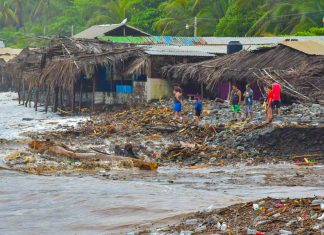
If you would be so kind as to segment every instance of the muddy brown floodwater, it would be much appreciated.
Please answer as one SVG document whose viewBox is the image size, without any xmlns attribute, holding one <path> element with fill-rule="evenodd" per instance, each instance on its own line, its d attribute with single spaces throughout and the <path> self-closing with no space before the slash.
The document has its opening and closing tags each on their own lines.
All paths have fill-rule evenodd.
<svg viewBox="0 0 324 235">
<path fill-rule="evenodd" d="M 294 165 L 283 164 L 279 165 L 220 167 L 195 170 L 171 167 L 162 167 L 156 172 L 145 172 L 134 170 L 108 172 L 107 176 L 100 176 L 86 177 L 78 175 L 72 176 L 44 176 L 28 175 L 10 171 L 0 171 L 0 234 L 12 235 L 43 234 L 122 234 L 128 231 L 132 231 L 139 226 L 151 226 L 152 221 L 158 225 L 164 223 L 171 223 L 177 215 L 204 209 L 213 204 L 215 208 L 269 196 L 274 197 L 305 197 L 323 194 L 324 190 L 323 166 L 317 166 L 310 168 L 302 167 L 297 169 Z M 6 133 L 12 140 L 10 133 L 15 133 L 14 138 L 23 138 L 20 133 L 31 130 L 31 124 L 22 124 L 22 118 L 30 116 L 35 111 L 17 105 L 15 101 L 8 99 L 4 102 L 3 93 L 0 97 L 0 106 L 10 107 L 11 112 L 17 112 L 21 116 L 9 120 L 2 113 L 0 123 L 0 129 L 6 128 Z M 0 159 L 4 157 L 7 153 L 20 147 L 20 144 L 1 144 Z M 38 129 L 46 129 L 49 121 L 35 120 Z M 58 116 L 51 116 L 51 122 L 62 123 L 62 118 Z M 6 135 L 1 136 L 5 139 Z"/>
</svg>

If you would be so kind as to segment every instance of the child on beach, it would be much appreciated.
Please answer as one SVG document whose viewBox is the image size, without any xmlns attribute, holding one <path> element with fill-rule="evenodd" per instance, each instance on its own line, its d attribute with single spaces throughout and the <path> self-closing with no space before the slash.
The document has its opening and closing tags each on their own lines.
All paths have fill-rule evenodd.
<svg viewBox="0 0 324 235">
<path fill-rule="evenodd" d="M 203 107 L 201 99 L 199 96 L 196 96 L 195 99 L 196 100 L 195 103 L 194 107 L 195 111 L 195 114 L 198 119 L 202 118 L 201 117 L 201 115 Z"/>
</svg>

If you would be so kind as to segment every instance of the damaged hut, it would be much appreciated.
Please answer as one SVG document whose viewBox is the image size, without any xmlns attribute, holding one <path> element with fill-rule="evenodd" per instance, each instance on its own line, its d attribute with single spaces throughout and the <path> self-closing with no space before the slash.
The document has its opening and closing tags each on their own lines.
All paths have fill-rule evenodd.
<svg viewBox="0 0 324 235">
<path fill-rule="evenodd" d="M 282 85 L 284 94 L 291 99 L 306 102 L 324 102 L 324 44 L 316 41 L 285 41 L 275 47 L 267 48 L 263 48 L 253 51 L 241 51 L 237 53 L 216 58 L 212 60 L 189 64 L 183 64 L 165 67 L 163 77 L 172 80 L 176 80 L 184 84 L 189 83 L 203 84 L 209 90 L 215 93 L 216 97 L 226 99 L 229 91 L 228 83 L 237 83 L 243 91 L 245 83 L 258 84 L 254 85 L 259 89 L 264 84 L 270 84 L 274 82 L 278 82 Z"/>
<path fill-rule="evenodd" d="M 1 76 L 0 87 L 0 91 L 5 91 L 11 88 L 12 88 L 12 81 L 6 72 L 6 64 L 11 60 L 18 56 L 22 51 L 21 49 L 6 48 L 4 47 L 2 48 L 0 44 L 0 70 Z"/>
<path fill-rule="evenodd" d="M 88 110 L 94 110 L 95 104 L 105 99 L 110 99 L 110 103 L 118 103 L 126 100 L 129 102 L 138 102 L 134 99 L 142 99 L 141 95 L 129 97 L 130 90 L 133 90 L 133 77 L 122 73 L 134 59 L 140 57 L 143 53 L 142 48 L 88 39 L 78 39 L 58 38 L 51 41 L 48 47 L 40 50 L 28 50 L 11 62 L 11 69 L 7 69 L 17 82 L 16 86 L 24 103 L 34 101 L 35 109 L 39 105 L 45 105 L 45 112 L 51 106 L 55 112 L 59 109 L 62 111 L 67 109 L 73 112 L 80 111 L 84 108 Z"/>
<path fill-rule="evenodd" d="M 143 46 L 131 44 L 124 44 L 92 39 L 79 39 L 57 38 L 52 40 L 46 48 L 38 49 L 26 49 L 16 58 L 8 64 L 7 69 L 15 84 L 19 95 L 19 99 L 23 104 L 31 106 L 32 100 L 36 111 L 39 105 L 44 106 L 46 112 L 50 106 L 54 112 L 59 111 L 65 113 L 88 111 L 94 111 L 95 107 L 105 109 L 111 105 L 125 104 L 130 105 L 170 96 L 172 90 L 169 82 L 162 78 L 162 67 L 175 64 L 200 62 L 214 57 L 216 55 L 202 51 L 188 51 L 175 46 Z"/>
</svg>

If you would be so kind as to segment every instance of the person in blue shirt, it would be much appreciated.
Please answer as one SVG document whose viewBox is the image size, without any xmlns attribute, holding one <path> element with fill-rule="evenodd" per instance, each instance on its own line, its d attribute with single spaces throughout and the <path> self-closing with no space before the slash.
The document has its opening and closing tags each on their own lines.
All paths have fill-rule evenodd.
<svg viewBox="0 0 324 235">
<path fill-rule="evenodd" d="M 202 108 L 203 110 L 203 105 L 200 97 L 198 96 L 196 96 L 195 99 L 196 101 L 194 106 L 195 112 L 196 117 L 199 119 L 201 118 Z"/>
</svg>

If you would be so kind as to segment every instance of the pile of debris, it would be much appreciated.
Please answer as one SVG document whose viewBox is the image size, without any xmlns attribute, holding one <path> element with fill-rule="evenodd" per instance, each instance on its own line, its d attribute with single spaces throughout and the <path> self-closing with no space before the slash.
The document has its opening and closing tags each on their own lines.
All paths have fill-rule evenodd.
<svg viewBox="0 0 324 235">
<path fill-rule="evenodd" d="M 292 234 L 322 234 L 324 231 L 324 199 L 320 198 L 284 199 L 267 198 L 260 200 L 231 206 L 221 209 L 215 209 L 209 208 L 190 215 L 186 217 L 178 224 L 159 229 L 153 233 L 158 235 L 167 234 L 226 234 L 230 235 L 235 234 L 256 234 L 260 235 L 275 234 L 287 235 Z M 143 231 L 138 234 L 152 234 L 152 231 Z"/>
<path fill-rule="evenodd" d="M 172 111 L 170 100 L 141 107 L 135 107 L 122 111 L 104 113 L 86 122 L 62 132 L 34 133 L 30 135 L 32 140 L 44 142 L 48 139 L 55 140 L 55 150 L 64 150 L 63 152 L 43 151 L 37 155 L 38 162 L 43 162 L 38 158 L 45 159 L 44 164 L 50 164 L 49 160 L 62 165 L 69 170 L 72 164 L 63 164 L 71 162 L 85 162 L 78 159 L 79 154 L 90 156 L 83 165 L 90 164 L 92 169 L 100 169 L 100 166 L 91 164 L 103 161 L 105 170 L 109 170 L 112 164 L 110 159 L 114 158 L 114 162 L 127 162 L 132 164 L 120 164 L 126 167 L 137 165 L 137 161 L 143 162 L 147 166 L 140 165 L 139 169 L 156 169 L 158 164 L 163 165 L 176 165 L 184 167 L 200 168 L 204 167 L 243 164 L 253 165 L 263 163 L 278 163 L 284 161 L 301 165 L 312 165 L 324 162 L 323 149 L 324 140 L 322 135 L 324 126 L 321 122 L 322 106 L 314 105 L 310 106 L 300 105 L 294 105 L 284 108 L 284 117 L 277 117 L 272 125 L 264 122 L 261 105 L 257 104 L 254 121 L 231 122 L 228 118 L 229 111 L 226 105 L 215 102 L 206 102 L 203 120 L 199 121 L 191 116 L 191 111 L 192 104 L 186 101 L 183 116 L 179 118 L 175 118 Z M 302 120 L 298 119 L 298 114 L 305 114 Z M 19 161 L 14 160 L 8 163 L 13 165 Z M 26 149 L 27 154 L 31 156 L 30 150 Z M 52 146 L 49 150 L 53 150 Z M 51 155 L 55 155 L 54 159 Z"/>
<path fill-rule="evenodd" d="M 128 168 L 137 168 L 141 170 L 148 170 L 155 171 L 159 167 L 158 163 L 147 161 L 144 159 L 137 159 L 124 156 L 125 157 L 112 156 L 106 153 L 101 152 L 95 149 L 87 152 L 83 151 L 76 151 L 63 144 L 58 143 L 48 140 L 44 141 L 31 141 L 29 144 L 29 148 L 24 151 L 18 151 L 10 154 L 3 159 L 8 167 L 2 167 L 3 170 L 11 170 L 40 175 L 67 174 L 77 173 L 98 174 L 98 173 L 103 174 L 113 168 L 123 169 Z"/>
</svg>

